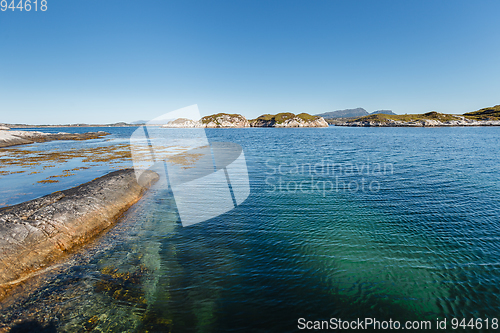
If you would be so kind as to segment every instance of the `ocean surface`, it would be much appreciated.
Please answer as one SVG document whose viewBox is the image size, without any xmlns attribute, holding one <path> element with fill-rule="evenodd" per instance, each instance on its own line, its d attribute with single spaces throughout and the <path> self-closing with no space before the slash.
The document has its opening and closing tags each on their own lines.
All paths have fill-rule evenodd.
<svg viewBox="0 0 500 333">
<path fill-rule="evenodd" d="M 447 331 L 487 332 L 500 316 L 500 127 L 459 128 L 364 128 L 331 127 L 294 129 L 251 128 L 243 129 L 206 129 L 210 141 L 234 142 L 242 146 L 247 163 L 251 192 L 243 203 L 227 213 L 189 227 L 182 227 L 171 190 L 163 181 L 156 185 L 131 209 L 112 230 L 20 288 L 13 299 L 0 306 L 0 324 L 17 328 L 36 327 L 56 332 L 298 332 L 298 319 L 315 320 L 374 318 L 380 321 L 431 321 L 434 332 L 437 318 L 447 320 Z M 5 207 L 89 181 L 116 169 L 133 165 L 124 153 L 122 159 L 109 156 L 125 151 L 135 127 L 125 128 L 61 128 L 40 130 L 75 132 L 103 130 L 113 134 L 103 139 L 84 141 L 56 141 L 0 150 L 0 204 Z M 482 319 L 483 328 L 459 327 L 452 331 L 451 322 L 454 318 Z M 205 194 L 210 194 L 211 188 L 202 188 Z"/>
</svg>

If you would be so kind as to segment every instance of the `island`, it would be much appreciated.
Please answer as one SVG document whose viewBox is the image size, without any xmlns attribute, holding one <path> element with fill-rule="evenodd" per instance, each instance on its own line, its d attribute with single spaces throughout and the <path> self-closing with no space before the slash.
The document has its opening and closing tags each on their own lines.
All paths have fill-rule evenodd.
<svg viewBox="0 0 500 333">
<path fill-rule="evenodd" d="M 259 116 L 256 119 L 248 120 L 243 116 L 239 114 L 232 114 L 220 113 L 203 117 L 199 120 L 193 120 L 184 118 L 180 118 L 173 120 L 162 126 L 165 128 L 234 128 L 257 127 L 295 128 L 298 127 L 329 127 L 328 123 L 320 116 L 314 116 L 306 113 L 302 113 L 297 115 L 288 112 L 286 113 L 279 113 L 275 115 L 267 114 Z"/>
<path fill-rule="evenodd" d="M 212 115 L 206 116 L 198 120 L 193 120 L 185 118 L 180 118 L 173 120 L 162 126 L 166 128 L 237 128 L 248 127 L 250 126 L 248 120 L 244 116 L 237 114 L 233 114 L 220 113 Z"/>
<path fill-rule="evenodd" d="M 280 113 L 276 115 L 265 114 L 259 117 L 250 121 L 250 126 L 253 127 L 329 127 L 328 123 L 323 118 L 319 116 L 315 116 L 305 113 L 303 113 L 296 115 L 292 113 Z"/>
<path fill-rule="evenodd" d="M 333 123 L 337 126 L 366 127 L 436 127 L 459 126 L 500 126 L 500 105 L 495 105 L 497 106 L 484 108 L 476 111 L 465 113 L 461 115 L 446 114 L 433 111 L 422 114 L 407 114 L 403 115 L 383 114 L 372 114 L 357 118 L 345 120 L 338 120 Z"/>
</svg>

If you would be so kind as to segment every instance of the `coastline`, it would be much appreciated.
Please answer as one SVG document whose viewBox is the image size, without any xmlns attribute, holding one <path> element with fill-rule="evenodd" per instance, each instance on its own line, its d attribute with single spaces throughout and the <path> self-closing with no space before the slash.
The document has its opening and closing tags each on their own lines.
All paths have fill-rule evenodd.
<svg viewBox="0 0 500 333">
<path fill-rule="evenodd" d="M 330 124 L 331 126 L 348 127 L 491 127 L 500 126 L 500 121 L 478 121 L 473 123 L 460 123 L 456 124 L 438 123 L 428 123 L 424 122 L 414 123 L 382 123 L 362 122 L 344 123 L 340 123 Z"/>
<path fill-rule="evenodd" d="M 6 298 L 11 290 L 17 285 L 28 279 L 35 273 L 52 265 L 71 250 L 87 243 L 113 226 L 121 216 L 126 211 L 141 198 L 143 194 L 160 177 L 154 172 L 145 170 L 138 183 L 133 169 L 125 169 L 112 172 L 104 176 L 70 189 L 50 194 L 43 197 L 0 209 L 0 301 Z"/>
<path fill-rule="evenodd" d="M 434 111 L 423 114 L 399 115 L 378 114 L 366 116 L 354 119 L 348 119 L 336 121 L 329 120 L 337 126 L 364 127 L 459 127 L 482 126 L 500 126 L 500 120 L 497 116 L 496 109 L 492 109 L 494 113 L 480 110 L 478 114 L 472 113 L 461 115 L 456 115 L 439 113 Z"/>
</svg>

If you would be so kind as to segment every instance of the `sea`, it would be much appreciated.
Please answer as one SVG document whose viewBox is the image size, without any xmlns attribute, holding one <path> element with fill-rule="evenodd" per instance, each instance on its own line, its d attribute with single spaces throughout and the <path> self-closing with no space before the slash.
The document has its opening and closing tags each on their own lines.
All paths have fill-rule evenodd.
<svg viewBox="0 0 500 333">
<path fill-rule="evenodd" d="M 385 327 L 445 332 L 491 332 L 500 327 L 500 127 L 400 128 L 357 128 L 331 126 L 327 128 L 267 128 L 205 129 L 208 141 L 236 143 L 242 147 L 247 167 L 250 192 L 246 199 L 227 212 L 190 226 L 183 226 L 172 190 L 164 181 L 156 184 L 119 221 L 111 230 L 17 288 L 11 297 L 0 304 L 0 326 L 14 331 L 81 332 L 292 332 L 315 328 L 319 331 L 355 330 L 353 325 L 372 323 L 361 329 L 377 331 Z M 85 141 L 57 141 L 0 149 L 0 207 L 6 207 L 78 185 L 117 169 L 134 166 L 126 156 L 130 138 L 137 127 L 25 129 L 49 132 L 82 132 L 102 130 L 111 134 L 103 138 Z M 206 196 L 216 196 L 210 187 L 198 189 Z M 153 128 L 159 136 L 167 129 Z M 175 129 L 188 135 L 191 129 Z"/>
</svg>

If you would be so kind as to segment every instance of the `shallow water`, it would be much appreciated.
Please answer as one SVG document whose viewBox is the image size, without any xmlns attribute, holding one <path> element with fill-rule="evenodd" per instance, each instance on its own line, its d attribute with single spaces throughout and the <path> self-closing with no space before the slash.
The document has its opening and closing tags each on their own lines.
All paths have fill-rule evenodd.
<svg viewBox="0 0 500 333">
<path fill-rule="evenodd" d="M 435 323 L 436 318 L 499 318 L 500 298 L 500 233 L 499 228 L 500 178 L 497 168 L 500 157 L 500 128 L 353 128 L 332 127 L 313 129 L 214 129 L 205 131 L 210 140 L 239 143 L 244 148 L 252 192 L 245 202 L 226 214 L 186 228 L 181 226 L 172 194 L 167 183 L 161 181 L 129 211 L 115 228 L 57 268 L 39 276 L 40 285 L 25 286 L 26 291 L 13 303 L 5 304 L 1 310 L 0 321 L 10 325 L 32 320 L 64 332 L 98 331 L 109 332 L 202 332 L 295 331 L 299 317 L 311 320 L 374 318 L 381 320 L 430 320 Z M 13 204 L 87 181 L 113 169 L 108 163 L 96 164 L 58 183 L 38 184 L 25 173 L 1 176 L 0 203 Z M 20 149 L 63 149 L 124 144 L 135 128 L 92 128 L 113 133 L 109 138 L 80 142 L 53 142 L 26 146 Z M 63 169 L 84 165 L 77 158 L 50 169 Z M 131 162 L 125 159 L 117 167 L 129 166 Z M 12 198 L 14 192 L 27 194 Z M 46 173 L 30 175 L 45 178 Z M 56 129 L 70 132 L 74 129 Z"/>
</svg>

